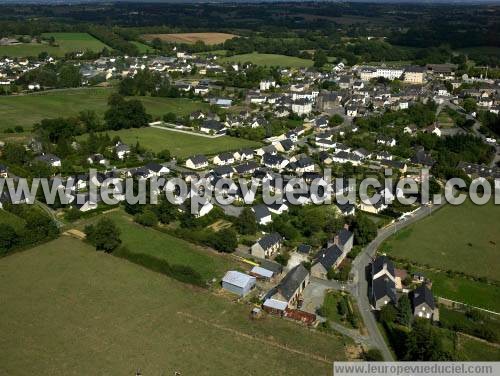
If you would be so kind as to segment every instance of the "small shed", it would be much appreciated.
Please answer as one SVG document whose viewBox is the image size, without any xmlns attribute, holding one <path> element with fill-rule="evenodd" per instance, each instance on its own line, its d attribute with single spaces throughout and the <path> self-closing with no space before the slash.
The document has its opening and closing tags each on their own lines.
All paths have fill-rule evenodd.
<svg viewBox="0 0 500 376">
<path fill-rule="evenodd" d="M 283 315 L 288 306 L 287 302 L 286 302 L 271 298 L 267 299 L 266 299 L 263 305 L 263 308 L 266 312 L 281 315 Z"/>
<path fill-rule="evenodd" d="M 263 268 L 259 266 L 254 266 L 250 272 L 250 275 L 254 276 L 259 279 L 264 279 L 268 280 L 272 278 L 274 274 L 274 272 L 270 270 Z"/>
<path fill-rule="evenodd" d="M 255 285 L 256 281 L 255 277 L 236 271 L 228 271 L 222 280 L 222 286 L 224 289 L 234 293 L 240 296 L 246 296 Z"/>
</svg>

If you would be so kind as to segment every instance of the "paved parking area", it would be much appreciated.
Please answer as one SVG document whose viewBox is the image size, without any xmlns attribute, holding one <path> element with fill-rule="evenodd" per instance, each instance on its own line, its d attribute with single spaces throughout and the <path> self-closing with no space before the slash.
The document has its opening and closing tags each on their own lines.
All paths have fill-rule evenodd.
<svg viewBox="0 0 500 376">
<path fill-rule="evenodd" d="M 303 297 L 304 301 L 301 309 L 307 312 L 315 314 L 317 309 L 323 304 L 325 293 L 330 287 L 312 281 L 308 285 L 303 292 Z"/>
</svg>

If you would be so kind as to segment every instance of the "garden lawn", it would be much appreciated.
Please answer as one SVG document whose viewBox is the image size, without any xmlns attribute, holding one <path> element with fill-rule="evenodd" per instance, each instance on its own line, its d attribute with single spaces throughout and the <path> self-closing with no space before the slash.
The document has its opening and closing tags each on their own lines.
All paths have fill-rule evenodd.
<svg viewBox="0 0 500 376">
<path fill-rule="evenodd" d="M 137 142 L 142 146 L 155 152 L 168 149 L 172 155 L 178 158 L 185 158 L 197 154 L 203 154 L 207 155 L 216 154 L 225 151 L 231 151 L 246 148 L 256 148 L 260 146 L 260 143 L 240 138 L 225 136 L 214 138 L 209 138 L 191 134 L 180 133 L 166 129 L 150 128 L 140 128 L 136 129 L 126 129 L 118 131 L 107 132 L 111 137 L 115 136 L 119 136 L 123 142 L 133 145 Z"/>
<path fill-rule="evenodd" d="M 0 349 L 1 353 L 0 374 L 17 375 L 35 374 L 40 375 L 120 375 L 133 374 L 139 368 L 144 375 L 172 375 L 176 371 L 184 375 L 233 375 L 237 374 L 260 375 L 331 375 L 332 361 L 346 359 L 342 339 L 310 331 L 297 324 L 271 317 L 255 321 L 249 318 L 250 307 L 180 283 L 111 255 L 97 252 L 85 243 L 69 237 L 62 237 L 47 244 L 0 259 L 0 293 L 3 305 L 0 315 Z M 327 360 L 319 360 L 311 355 L 316 354 Z"/>
<path fill-rule="evenodd" d="M 478 206 L 467 200 L 461 205 L 457 206 L 447 205 L 430 216 L 399 232 L 384 243 L 380 250 L 400 259 L 405 259 L 419 264 L 426 265 L 446 271 L 450 270 L 462 272 L 477 277 L 486 277 L 500 282 L 500 270 L 498 262 L 500 255 L 500 233 L 499 229 L 500 217 L 500 209 L 491 202 L 486 205 Z"/>
<path fill-rule="evenodd" d="M 17 126 L 23 126 L 26 130 L 31 129 L 34 124 L 45 118 L 67 117 L 76 115 L 82 110 L 92 110 L 103 116 L 107 108 L 107 102 L 109 95 L 113 93 L 113 89 L 107 88 L 80 88 L 78 89 L 56 90 L 34 94 L 19 96 L 10 96 L 0 97 L 0 113 L 2 117 L 0 124 L 0 131 Z M 155 118 L 160 118 L 169 111 L 181 116 L 186 115 L 197 110 L 208 110 L 209 104 L 182 98 L 137 97 L 144 105 L 149 113 Z"/>
<path fill-rule="evenodd" d="M 87 33 L 46 33 L 42 35 L 46 37 L 54 36 L 57 46 L 51 46 L 46 43 L 31 43 L 8 46 L 0 46 L 0 56 L 19 57 L 37 56 L 42 52 L 47 52 L 50 56 L 62 57 L 67 53 L 71 52 L 86 51 L 98 52 L 107 46 L 103 43 L 89 34 Z"/>
<path fill-rule="evenodd" d="M 433 272 L 423 269 L 416 269 L 428 278 L 432 280 L 432 290 L 434 295 L 448 299 L 465 303 L 472 306 L 490 310 L 496 312 L 500 312 L 500 287 L 488 284 L 484 282 L 476 281 L 469 278 L 465 278 L 458 275 L 450 276 L 443 272 Z"/>
<path fill-rule="evenodd" d="M 243 63 L 250 62 L 257 65 L 275 66 L 290 67 L 292 68 L 309 67 L 313 65 L 313 61 L 296 57 L 274 54 L 262 54 L 254 52 L 255 53 L 244 54 L 221 58 L 220 60 L 224 62 L 232 62 Z"/>
</svg>

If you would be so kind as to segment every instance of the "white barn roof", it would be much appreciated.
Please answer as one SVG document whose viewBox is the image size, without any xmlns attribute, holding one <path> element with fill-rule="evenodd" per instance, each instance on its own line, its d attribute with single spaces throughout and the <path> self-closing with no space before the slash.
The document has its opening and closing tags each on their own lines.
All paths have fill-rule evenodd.
<svg viewBox="0 0 500 376">
<path fill-rule="evenodd" d="M 287 308 L 288 305 L 287 302 L 282 301 L 274 299 L 270 298 L 272 299 L 267 299 L 262 306 L 283 311 Z"/>
<path fill-rule="evenodd" d="M 254 281 L 255 281 L 255 277 L 250 276 L 246 274 L 236 271 L 228 271 L 222 280 L 223 282 L 231 284 L 241 288 L 243 288 L 247 286 L 249 282 Z"/>
<path fill-rule="evenodd" d="M 267 269 L 263 268 L 259 266 L 254 266 L 250 272 L 251 273 L 267 278 L 272 278 L 274 273 L 271 271 Z"/>
</svg>

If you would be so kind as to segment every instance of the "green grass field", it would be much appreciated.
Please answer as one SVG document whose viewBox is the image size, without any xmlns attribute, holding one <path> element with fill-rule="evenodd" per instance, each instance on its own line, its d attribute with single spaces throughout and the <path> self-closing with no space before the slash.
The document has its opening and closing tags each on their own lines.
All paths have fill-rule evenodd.
<svg viewBox="0 0 500 376">
<path fill-rule="evenodd" d="M 79 89 L 57 90 L 43 93 L 19 96 L 0 97 L 0 111 L 2 118 L 0 125 L 0 131 L 20 125 L 29 130 L 37 122 L 45 118 L 76 116 L 81 110 L 93 110 L 103 115 L 107 107 L 107 99 L 114 90 L 109 88 L 89 88 L 87 89 Z M 144 104 L 148 112 L 156 119 L 171 111 L 179 115 L 185 115 L 198 110 L 208 110 L 209 104 L 182 98 L 137 97 Z"/>
<path fill-rule="evenodd" d="M 241 265 L 236 262 L 234 258 L 226 254 L 219 254 L 210 250 L 199 247 L 188 242 L 165 233 L 149 228 L 140 225 L 134 222 L 132 217 L 121 211 L 117 211 L 105 215 L 114 221 L 121 231 L 121 238 L 124 245 L 132 252 L 147 254 L 165 260 L 171 264 L 175 264 L 189 266 L 201 274 L 207 282 L 214 278 L 218 279 L 222 278 L 226 271 L 235 268 L 241 269 Z"/>
<path fill-rule="evenodd" d="M 7 224 L 11 225 L 14 229 L 19 230 L 23 228 L 24 228 L 25 222 L 23 219 L 12 213 L 8 212 L 4 210 L 0 210 L 0 224 Z"/>
<path fill-rule="evenodd" d="M 0 293 L 3 305 L 0 311 L 0 348 L 1 354 L 0 373 L 11 375 L 125 375 L 132 374 L 139 368 L 144 375 L 171 375 L 177 370 L 183 375 L 232 375 L 236 374 L 261 375 L 331 375 L 333 360 L 346 359 L 342 339 L 310 331 L 296 324 L 270 317 L 255 321 L 249 319 L 250 306 L 232 303 L 227 299 L 193 288 L 110 255 L 97 252 L 81 241 L 65 236 L 54 241 L 30 250 L 14 254 L 0 260 Z M 320 361 L 315 355 L 323 357 Z"/>
<path fill-rule="evenodd" d="M 255 53 L 230 56 L 219 59 L 223 62 L 232 62 L 243 63 L 250 62 L 257 65 L 278 66 L 296 68 L 304 67 L 308 67 L 312 66 L 313 62 L 312 60 L 298 58 L 289 56 L 273 54 L 262 54 L 253 52 Z"/>
<path fill-rule="evenodd" d="M 478 206 L 467 200 L 464 204 L 457 206 L 448 205 L 430 216 L 403 230 L 387 240 L 381 248 L 385 252 L 396 257 L 406 259 L 423 265 L 427 264 L 445 271 L 450 270 L 463 272 L 469 275 L 488 278 L 500 281 L 500 271 L 498 264 L 500 253 L 500 233 L 499 229 L 500 217 L 500 209 L 492 203 L 482 206 Z"/>
<path fill-rule="evenodd" d="M 500 313 L 500 288 L 483 282 L 476 281 L 458 276 L 451 277 L 442 272 L 431 272 L 427 270 L 421 269 L 419 271 L 433 282 L 432 289 L 434 295 L 448 299 L 465 303 L 469 305 L 494 311 Z"/>
<path fill-rule="evenodd" d="M 500 348 L 496 346 L 487 343 L 483 341 L 476 340 L 472 338 L 461 335 L 459 337 L 459 344 L 458 349 L 460 356 L 460 358 L 466 361 L 498 361 L 500 358 Z"/>
<path fill-rule="evenodd" d="M 136 41 L 132 41 L 131 43 L 135 45 L 138 49 L 140 53 L 153 53 L 154 51 L 155 50 L 151 47 L 143 43 Z"/>
<path fill-rule="evenodd" d="M 155 128 L 142 128 L 140 129 L 128 129 L 117 131 L 107 132 L 112 137 L 118 135 L 126 144 L 134 144 L 138 141 L 144 147 L 156 152 L 167 149 L 178 158 L 185 158 L 197 154 L 203 154 L 210 155 L 219 153 L 225 151 L 237 150 L 243 148 L 253 148 L 261 145 L 256 142 L 239 138 L 224 136 L 216 138 L 209 138 L 196 135 L 186 134 Z"/>
<path fill-rule="evenodd" d="M 59 57 L 64 56 L 67 52 L 85 51 L 89 50 L 95 52 L 100 51 L 107 46 L 89 34 L 85 33 L 46 33 L 42 35 L 46 37 L 54 36 L 57 46 L 51 46 L 47 44 L 30 43 L 10 46 L 0 46 L 0 56 L 20 57 L 37 56 L 42 52 L 46 52 L 53 56 Z"/>
</svg>

